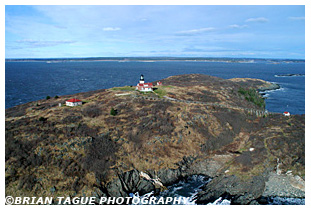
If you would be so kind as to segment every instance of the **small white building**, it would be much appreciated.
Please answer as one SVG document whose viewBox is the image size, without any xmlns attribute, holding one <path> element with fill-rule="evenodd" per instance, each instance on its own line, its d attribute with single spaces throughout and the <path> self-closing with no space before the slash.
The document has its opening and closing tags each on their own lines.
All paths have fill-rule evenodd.
<svg viewBox="0 0 311 210">
<path fill-rule="evenodd" d="M 286 112 L 283 113 L 284 116 L 290 116 L 290 113 L 286 111 Z"/>
<path fill-rule="evenodd" d="M 70 99 L 66 101 L 66 106 L 77 106 L 82 105 L 82 101 L 78 99 L 74 98 Z"/>
<path fill-rule="evenodd" d="M 157 84 L 157 86 L 162 86 L 162 82 L 160 81 L 158 81 Z"/>
<path fill-rule="evenodd" d="M 151 83 L 145 83 L 144 81 L 144 77 L 142 74 L 139 82 L 136 87 L 136 91 L 137 90 L 144 92 L 149 92 L 153 91 L 153 84 Z"/>
</svg>

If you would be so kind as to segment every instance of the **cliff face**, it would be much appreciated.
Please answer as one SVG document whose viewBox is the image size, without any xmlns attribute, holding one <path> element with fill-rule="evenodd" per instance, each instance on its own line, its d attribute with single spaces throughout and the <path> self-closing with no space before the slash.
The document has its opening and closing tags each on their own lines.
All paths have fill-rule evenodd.
<svg viewBox="0 0 311 210">
<path fill-rule="evenodd" d="M 300 189 L 296 196 L 303 196 L 304 162 L 304 116 L 295 116 L 285 117 L 280 114 L 266 115 L 257 115 L 249 110 L 263 110 L 263 107 L 253 102 L 260 99 L 259 93 L 251 96 L 240 90 L 249 91 L 238 81 L 222 79 L 205 75 L 187 75 L 175 76 L 162 80 L 163 86 L 158 86 L 154 93 L 144 94 L 136 92 L 132 87 L 115 88 L 78 94 L 74 95 L 85 103 L 81 106 L 75 107 L 57 106 L 73 96 L 62 96 L 56 99 L 42 100 L 11 108 L 6 110 L 5 138 L 6 164 L 6 195 L 21 196 L 127 196 L 131 192 L 147 193 L 152 190 L 159 191 L 161 188 L 140 177 L 140 172 L 145 172 L 152 178 L 160 178 L 164 186 L 172 183 L 183 177 L 194 174 L 203 174 L 214 178 L 198 196 L 198 203 L 205 203 L 220 195 L 230 195 L 236 203 L 249 203 L 263 195 L 268 195 L 272 175 L 300 177 Z M 258 89 L 263 83 L 258 80 L 248 80 L 249 86 Z M 116 110 L 116 116 L 111 115 L 111 109 Z M 233 184 L 223 188 L 225 182 Z M 249 191 L 247 198 L 244 191 Z"/>
</svg>

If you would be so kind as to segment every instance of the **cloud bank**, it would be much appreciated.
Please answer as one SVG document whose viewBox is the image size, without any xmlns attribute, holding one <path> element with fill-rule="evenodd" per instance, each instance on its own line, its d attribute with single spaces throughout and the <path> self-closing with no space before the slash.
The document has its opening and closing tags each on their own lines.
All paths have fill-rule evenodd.
<svg viewBox="0 0 311 210">
<path fill-rule="evenodd" d="M 269 21 L 267 18 L 263 17 L 259 17 L 255 18 L 250 18 L 244 21 L 247 22 L 252 22 L 265 23 Z"/>
<path fill-rule="evenodd" d="M 117 27 L 105 27 L 104 26 L 103 31 L 118 31 L 122 29 L 118 27 Z"/>
<path fill-rule="evenodd" d="M 191 36 L 200 34 L 206 32 L 210 32 L 215 30 L 215 28 L 211 27 L 207 27 L 209 28 L 204 28 L 194 29 L 182 31 L 177 32 L 176 35 L 183 36 Z"/>
</svg>

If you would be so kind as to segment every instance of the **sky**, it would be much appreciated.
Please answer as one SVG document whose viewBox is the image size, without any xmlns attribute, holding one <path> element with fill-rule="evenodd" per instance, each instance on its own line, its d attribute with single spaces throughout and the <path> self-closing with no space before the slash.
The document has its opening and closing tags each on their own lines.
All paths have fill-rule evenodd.
<svg viewBox="0 0 311 210">
<path fill-rule="evenodd" d="M 43 5 L 33 6 L 5 5 L 5 58 L 70 58 L 93 57 L 139 57 L 144 56 L 199 57 L 264 58 L 305 59 L 305 6 L 287 5 L 266 6 L 210 5 L 192 5 L 154 6 L 150 5 L 86 6 L 65 6 Z"/>
</svg>

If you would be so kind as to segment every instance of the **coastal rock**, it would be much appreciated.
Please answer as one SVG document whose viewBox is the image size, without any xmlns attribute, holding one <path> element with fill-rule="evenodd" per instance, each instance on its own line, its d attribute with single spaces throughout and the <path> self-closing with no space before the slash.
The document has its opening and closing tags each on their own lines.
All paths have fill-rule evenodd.
<svg viewBox="0 0 311 210">
<path fill-rule="evenodd" d="M 152 191 L 157 192 L 157 190 L 153 183 L 149 181 L 142 179 L 138 182 L 138 183 L 136 187 L 136 190 L 133 190 L 133 192 L 139 192 L 140 195 L 143 195 Z"/>
<path fill-rule="evenodd" d="M 181 170 L 179 169 L 162 169 L 158 172 L 158 176 L 163 184 L 167 186 L 168 185 L 170 185 L 174 183 L 179 180 L 182 176 L 181 175 Z"/>
<path fill-rule="evenodd" d="M 230 80 L 235 82 L 239 84 L 243 87 L 248 87 L 256 89 L 261 92 L 271 90 L 275 90 L 280 88 L 280 85 L 279 85 L 275 83 L 265 81 L 260 79 L 246 78 L 234 78 L 230 79 Z"/>
<path fill-rule="evenodd" d="M 264 197 L 270 197 L 268 196 L 277 197 L 275 196 L 282 197 L 294 197 L 303 198 L 305 197 L 305 193 L 304 180 L 298 176 L 296 176 L 285 174 L 278 175 L 277 173 L 273 172 L 272 171 L 269 175 L 269 179 L 267 180 L 265 185 L 266 185 L 265 189 L 262 195 Z"/>
<path fill-rule="evenodd" d="M 213 180 L 203 187 L 202 191 L 198 193 L 196 203 L 201 204 L 206 204 L 214 201 L 220 197 L 227 198 L 231 198 L 231 204 L 243 204 L 241 205 L 249 204 L 261 196 L 264 190 L 265 186 L 264 178 L 260 176 L 255 176 L 251 178 L 253 179 L 247 180 L 242 180 L 236 176 L 233 175 L 229 176 L 222 175 L 213 179 Z"/>
<path fill-rule="evenodd" d="M 140 177 L 139 172 L 139 171 L 135 169 L 130 171 L 124 172 L 118 172 L 118 178 L 115 179 L 109 183 L 106 187 L 109 196 L 114 196 L 125 197 L 129 195 L 131 193 L 139 192 L 140 195 L 156 190 L 155 186 L 151 183 L 153 182 L 147 180 Z"/>
<path fill-rule="evenodd" d="M 106 189 L 109 197 L 127 197 L 128 195 L 124 190 L 124 186 L 121 184 L 123 184 L 121 180 L 120 179 L 116 179 L 110 182 L 106 185 Z"/>
<path fill-rule="evenodd" d="M 270 83 L 269 85 L 261 87 L 258 88 L 258 91 L 262 92 L 271 90 L 275 90 L 280 89 L 280 85 L 279 85 L 275 83 Z"/>
</svg>

